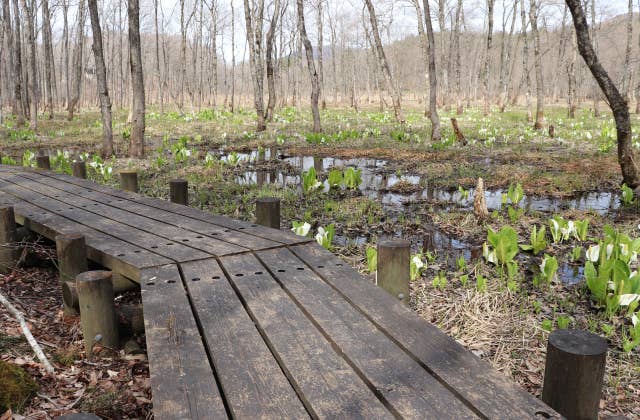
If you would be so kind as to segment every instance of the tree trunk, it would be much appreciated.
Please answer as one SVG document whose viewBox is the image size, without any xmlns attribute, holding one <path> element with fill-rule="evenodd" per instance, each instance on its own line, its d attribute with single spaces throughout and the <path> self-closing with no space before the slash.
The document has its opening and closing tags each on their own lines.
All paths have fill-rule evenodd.
<svg viewBox="0 0 640 420">
<path fill-rule="evenodd" d="M 578 49 L 586 64 L 602 90 L 612 110 L 616 124 L 618 148 L 618 158 L 624 182 L 631 188 L 640 187 L 640 168 L 634 156 L 632 142 L 632 135 L 630 117 L 627 103 L 599 61 L 589 35 L 589 30 L 583 8 L 580 0 L 565 0 L 570 9 L 573 19 L 576 33 Z"/>
<path fill-rule="evenodd" d="M 103 137 L 102 154 L 105 158 L 113 155 L 112 120 L 111 102 L 107 84 L 106 68 L 103 53 L 102 34 L 98 13 L 97 0 L 88 0 L 88 5 L 93 37 L 93 43 L 92 47 L 96 69 L 97 89 L 100 103 L 103 131 Z"/>
<path fill-rule="evenodd" d="M 376 48 L 376 55 L 387 84 L 387 87 L 391 95 L 396 121 L 403 124 L 405 122 L 401 107 L 401 102 L 400 93 L 394 83 L 388 61 L 383 48 L 374 7 L 371 0 L 364 0 L 369 13 L 371 24 L 372 33 Z"/>
<path fill-rule="evenodd" d="M 430 87 L 429 92 L 430 112 L 429 117 L 432 125 L 431 138 L 431 142 L 437 142 L 441 140 L 440 126 L 440 122 L 437 110 L 437 86 L 435 42 L 429 4 L 429 0 L 423 0 L 424 10 L 424 16 L 428 42 L 429 70 L 429 77 Z"/>
<path fill-rule="evenodd" d="M 55 89 L 54 62 L 52 39 L 52 32 L 50 20 L 50 12 L 48 2 L 48 0 L 42 0 L 42 15 L 43 23 L 42 30 L 44 53 L 44 64 L 45 70 L 44 87 L 46 99 L 46 106 L 49 112 L 49 119 L 53 119 L 54 107 L 54 93 Z"/>
<path fill-rule="evenodd" d="M 526 89 L 525 95 L 526 99 L 527 117 L 527 122 L 532 122 L 531 101 L 531 78 L 529 68 L 529 40 L 527 32 L 526 5 L 525 0 L 521 0 L 521 32 L 523 40 L 523 73 L 522 84 L 524 84 Z"/>
<path fill-rule="evenodd" d="M 249 0 L 244 0 L 244 9 L 247 41 L 249 48 L 249 56 L 251 77 L 253 82 L 254 104 L 257 115 L 257 124 L 256 131 L 260 132 L 266 130 L 263 94 L 263 69 L 261 63 L 261 57 L 262 18 L 261 13 L 258 13 L 258 17 L 255 21 L 255 28 L 252 10 Z M 264 0 L 258 0 L 262 5 Z M 260 11 L 264 7 L 258 7 Z"/>
<path fill-rule="evenodd" d="M 73 76 L 71 81 L 72 87 L 70 94 L 72 95 L 68 102 L 67 110 L 69 122 L 73 119 L 76 108 L 80 98 L 81 90 L 81 86 L 83 75 L 83 57 L 84 35 L 85 11 L 85 0 L 79 0 L 78 11 L 77 34 L 76 38 L 77 42 L 74 48 L 72 58 Z"/>
<path fill-rule="evenodd" d="M 626 42 L 625 56 L 623 72 L 622 85 L 622 92 L 627 102 L 630 100 L 631 70 L 632 37 L 633 29 L 633 0 L 628 0 L 628 8 L 626 32 L 627 37 Z"/>
<path fill-rule="evenodd" d="M 493 20 L 494 0 L 487 0 L 488 28 L 486 47 L 486 54 L 483 67 L 483 112 L 485 116 L 490 114 L 489 95 L 490 95 L 489 88 L 489 73 L 491 56 L 493 32 Z"/>
<path fill-rule="evenodd" d="M 235 10 L 233 5 L 233 1 L 230 2 L 231 14 L 231 53 L 232 57 L 231 70 L 231 84 L 230 107 L 230 112 L 234 114 L 235 108 L 235 69 L 236 65 L 235 50 Z"/>
<path fill-rule="evenodd" d="M 297 9 L 299 29 L 302 42 L 305 48 L 308 69 L 311 81 L 312 88 L 311 97 L 311 104 L 313 119 L 313 133 L 319 133 L 322 131 L 318 104 L 319 104 L 320 89 L 319 78 L 315 66 L 312 45 L 308 37 L 306 29 L 304 15 L 303 0 L 296 0 L 297 4 Z"/>
<path fill-rule="evenodd" d="M 38 94 L 37 80 L 38 78 L 37 73 L 36 56 L 35 33 L 34 23 L 35 17 L 35 3 L 30 7 L 25 0 L 21 0 L 23 12 L 23 17 L 26 21 L 26 34 L 28 50 L 27 56 L 28 91 L 30 99 L 29 104 L 30 129 L 36 132 L 37 128 Z"/>
<path fill-rule="evenodd" d="M 274 57 L 274 45 L 275 33 L 278 22 L 278 17 L 280 13 L 280 0 L 274 0 L 274 9 L 273 14 L 267 35 L 266 44 L 266 69 L 268 88 L 268 100 L 265 118 L 268 122 L 272 121 L 273 116 L 276 103 L 275 74 Z"/>
<path fill-rule="evenodd" d="M 574 46 L 572 46 L 572 56 L 571 60 L 567 63 L 568 87 L 568 117 L 572 119 L 575 118 L 576 104 L 576 92 L 577 88 L 576 73 L 575 69 L 577 54 L 576 50 Z M 572 45 L 573 43 L 573 35 L 572 38 Z"/>
<path fill-rule="evenodd" d="M 543 128 L 544 122 L 544 86 L 542 68 L 542 60 L 540 48 L 540 39 L 537 25 L 538 13 L 538 9 L 537 0 L 531 0 L 530 9 L 530 18 L 533 38 L 534 40 L 534 55 L 536 79 L 536 117 L 534 125 L 534 129 L 539 130 Z"/>
<path fill-rule="evenodd" d="M 454 37 L 455 59 L 455 79 L 456 101 L 456 113 L 459 115 L 463 113 L 461 79 L 461 53 L 460 42 L 461 20 L 461 16 L 463 9 L 463 0 L 458 0 L 455 16 Z"/>
<path fill-rule="evenodd" d="M 64 72 L 65 88 L 65 98 L 64 103 L 67 107 L 69 102 L 70 96 L 70 82 L 69 59 L 69 38 L 68 15 L 68 9 L 69 5 L 67 0 L 62 0 L 63 14 L 63 40 L 64 64 L 62 68 Z"/>
<path fill-rule="evenodd" d="M 14 20 L 13 48 L 14 80 L 14 94 L 16 122 L 16 126 L 23 126 L 25 123 L 25 115 L 26 111 L 24 107 L 23 94 L 23 75 L 22 64 L 20 19 L 20 15 L 17 0 L 13 0 Z"/>
<path fill-rule="evenodd" d="M 160 113 L 164 115 L 164 82 L 161 71 L 160 62 L 159 32 L 158 17 L 158 4 L 159 0 L 154 0 L 154 20 L 155 42 L 155 69 L 157 81 L 158 89 L 158 99 L 160 107 Z"/>
<path fill-rule="evenodd" d="M 319 0 L 318 3 L 317 28 L 318 34 L 318 73 L 319 79 L 320 101 L 322 109 L 326 109 L 325 87 L 324 80 L 324 68 L 323 45 L 324 40 L 323 33 L 323 0 Z"/>
<path fill-rule="evenodd" d="M 423 15 L 421 5 L 419 4 L 419 0 L 411 0 L 415 8 L 417 17 L 417 23 L 419 42 L 422 57 L 424 64 L 425 95 L 425 101 L 424 115 L 428 117 L 430 112 L 429 103 L 429 65 L 428 44 L 428 40 L 425 31 L 423 22 L 425 21 Z"/>
<path fill-rule="evenodd" d="M 18 116 L 18 103 L 15 94 L 15 84 L 20 83 L 17 79 L 14 57 L 14 43 L 12 26 L 11 21 L 10 4 L 9 0 L 2 0 L 3 18 L 3 36 L 6 43 L 8 74 L 7 80 L 10 91 L 15 95 L 11 98 L 12 110 L 14 115 Z"/>
<path fill-rule="evenodd" d="M 129 153 L 131 157 L 144 158 L 144 152 L 145 112 L 145 95 L 143 74 L 142 57 L 139 22 L 139 0 L 128 0 L 128 27 L 130 58 L 130 66 L 132 86 L 132 126 L 130 140 Z"/>
</svg>

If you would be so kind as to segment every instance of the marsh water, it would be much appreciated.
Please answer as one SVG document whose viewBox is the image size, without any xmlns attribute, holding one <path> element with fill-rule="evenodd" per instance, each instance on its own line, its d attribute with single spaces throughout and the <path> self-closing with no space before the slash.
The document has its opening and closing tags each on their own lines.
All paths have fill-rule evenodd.
<svg viewBox="0 0 640 420">
<path fill-rule="evenodd" d="M 292 156 L 274 148 L 255 150 L 243 153 L 237 152 L 230 153 L 222 149 L 210 151 L 224 161 L 242 163 L 244 170 L 236 175 L 234 181 L 239 184 L 248 185 L 272 184 L 302 189 L 302 172 L 314 168 L 323 184 L 323 189 L 328 192 L 329 186 L 325 176 L 331 169 L 352 167 L 361 171 L 362 182 L 359 189 L 363 196 L 379 202 L 391 220 L 413 215 L 418 207 L 436 206 L 440 209 L 472 210 L 474 189 L 469 189 L 467 198 L 458 190 L 450 191 L 431 185 L 427 179 L 419 174 L 394 171 L 392 162 L 382 159 L 325 157 L 302 155 Z M 525 196 L 519 204 L 524 210 L 551 213 L 566 209 L 591 210 L 604 215 L 620 208 L 619 194 L 605 191 L 592 191 L 570 198 Z M 426 234 L 413 240 L 414 251 L 431 252 L 439 256 L 433 268 L 437 269 L 445 265 L 449 268 L 455 268 L 455 259 L 462 254 L 470 261 L 481 257 L 481 246 L 456 239 L 435 228 L 428 228 Z M 558 276 L 564 284 L 576 284 L 583 279 L 582 266 L 566 262 L 558 268 Z M 358 232 L 335 236 L 335 243 L 342 246 L 361 245 L 371 242 L 369 233 Z M 499 210 L 503 205 L 504 189 L 492 189 L 485 191 L 488 210 Z M 525 259 L 522 263 L 529 274 L 537 270 L 536 264 Z M 387 237 L 402 237 L 402 231 L 386 233 Z"/>
</svg>

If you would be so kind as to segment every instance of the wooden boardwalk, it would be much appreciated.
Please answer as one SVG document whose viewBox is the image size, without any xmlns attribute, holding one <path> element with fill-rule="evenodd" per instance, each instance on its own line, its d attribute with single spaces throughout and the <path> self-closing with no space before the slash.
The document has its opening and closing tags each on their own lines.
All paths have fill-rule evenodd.
<svg viewBox="0 0 640 420">
<path fill-rule="evenodd" d="M 77 178 L 45 171 L 0 165 L 0 205 L 13 205 L 17 222 L 51 239 L 60 233 L 83 233 L 90 259 L 141 284 L 155 419 L 275 418 L 508 418 L 559 417 L 552 409 L 499 374 L 478 358 L 315 243 L 290 233 L 210 214 L 191 208 L 110 188 Z"/>
</svg>

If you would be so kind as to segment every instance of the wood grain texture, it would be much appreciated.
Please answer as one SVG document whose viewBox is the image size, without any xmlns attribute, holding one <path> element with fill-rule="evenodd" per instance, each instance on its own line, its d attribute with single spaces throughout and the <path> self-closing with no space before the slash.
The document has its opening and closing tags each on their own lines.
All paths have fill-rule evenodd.
<svg viewBox="0 0 640 420">
<path fill-rule="evenodd" d="M 207 347 L 219 377 L 229 407 L 234 417 L 241 418 L 309 418 L 306 410 L 241 303 L 216 260 L 208 260 L 181 264 L 181 269 L 198 318 L 201 324 Z"/>
<path fill-rule="evenodd" d="M 434 374 L 441 383 L 472 405 L 479 414 L 488 418 L 507 419 L 535 418 L 537 413 L 545 413 L 553 418 L 560 418 L 559 414 L 496 371 L 486 362 L 478 358 L 434 326 L 421 318 L 383 290 L 373 285 L 353 269 L 344 264 L 332 254 L 316 244 L 291 247 L 292 251 L 305 262 L 355 307 L 366 316 L 425 368 Z"/>
<path fill-rule="evenodd" d="M 20 175 L 52 187 L 72 194 L 136 214 L 167 224 L 178 227 L 210 237 L 216 240 L 231 243 L 249 249 L 255 250 L 281 246 L 281 243 L 241 232 L 198 220 L 129 200 L 112 196 L 84 187 L 68 183 L 54 178 L 42 177 L 29 173 Z"/>
<path fill-rule="evenodd" d="M 42 175 L 63 180 L 71 184 L 78 185 L 116 197 L 125 199 L 136 202 L 184 216 L 217 225 L 221 227 L 242 232 L 281 243 L 282 244 L 297 244 L 310 242 L 310 239 L 298 236 L 287 230 L 275 230 L 252 223 L 232 219 L 228 217 L 210 214 L 192 207 L 178 205 L 173 203 L 120 190 L 115 190 L 109 187 L 94 183 L 90 181 L 72 177 L 68 175 L 49 172 L 43 172 Z M 35 172 L 31 170 L 26 170 L 29 172 Z"/>
<path fill-rule="evenodd" d="M 337 292 L 329 286 L 288 249 L 280 249 L 257 252 L 257 256 L 292 296 L 316 322 L 328 339 L 341 349 L 344 356 L 380 393 L 399 414 L 406 418 L 418 418 L 425 413 L 429 413 L 438 418 L 477 418 L 477 416 L 383 333 L 370 321 L 354 308 Z"/>
<path fill-rule="evenodd" d="M 156 268 L 146 269 L 141 273 L 141 288 L 145 325 L 147 348 L 149 358 L 154 418 L 159 419 L 224 419 L 228 417 L 193 314 L 178 269 L 174 264 Z"/>
<path fill-rule="evenodd" d="M 222 257 L 221 262 L 235 287 L 239 292 L 251 314 L 287 376 L 313 416 L 339 418 L 393 418 L 393 414 L 387 410 L 374 393 L 341 356 L 340 352 L 332 346 L 268 273 L 256 257 L 250 254 Z"/>
</svg>

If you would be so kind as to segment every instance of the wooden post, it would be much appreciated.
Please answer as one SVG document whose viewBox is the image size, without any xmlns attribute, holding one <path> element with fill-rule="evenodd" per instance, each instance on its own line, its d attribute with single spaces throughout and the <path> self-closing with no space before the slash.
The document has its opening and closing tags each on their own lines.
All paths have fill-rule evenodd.
<svg viewBox="0 0 640 420">
<path fill-rule="evenodd" d="M 409 303 L 410 258 L 410 242 L 403 240 L 385 240 L 378 243 L 378 254 L 377 259 L 378 263 L 377 272 L 377 284 L 385 290 L 402 301 L 405 305 Z"/>
<path fill-rule="evenodd" d="M 49 170 L 51 169 L 50 164 L 50 159 L 48 155 L 39 155 L 41 156 L 36 156 L 36 159 L 37 167 L 41 169 Z"/>
<path fill-rule="evenodd" d="M 256 223 L 265 226 L 277 229 L 280 229 L 280 199 L 272 197 L 266 197 L 257 199 L 255 212 L 256 214 Z"/>
<path fill-rule="evenodd" d="M 120 179 L 121 189 L 132 192 L 137 193 L 139 192 L 138 179 L 138 175 L 136 170 L 125 170 L 120 172 Z"/>
<path fill-rule="evenodd" d="M 76 315 L 77 308 L 75 303 L 65 291 L 65 285 L 67 282 L 74 283 L 77 275 L 88 270 L 88 265 L 85 239 L 83 235 L 79 234 L 62 234 L 55 237 L 59 271 L 59 282 L 62 289 L 62 293 L 64 306 L 64 313 L 68 315 Z"/>
<path fill-rule="evenodd" d="M 85 179 L 87 178 L 87 175 L 86 162 L 82 161 L 74 161 L 72 165 L 72 173 L 74 177 Z"/>
<path fill-rule="evenodd" d="M 604 338 L 583 330 L 560 329 L 553 332 L 549 337 L 547 351 L 542 398 L 544 402 L 561 414 L 569 419 L 597 419 L 605 370 L 607 347 L 607 342 Z"/>
<path fill-rule="evenodd" d="M 170 201 L 174 203 L 184 205 L 188 205 L 188 181 L 183 179 L 171 179 L 169 185 L 170 183 Z"/>
<path fill-rule="evenodd" d="M 114 303 L 114 296 L 110 271 L 86 271 L 76 276 L 76 287 L 78 296 L 85 347 L 88 357 L 92 355 L 94 345 L 98 343 L 103 346 L 113 349 L 118 348 L 118 333 Z"/>
<path fill-rule="evenodd" d="M 16 245 L 18 236 L 13 207 L 9 206 L 2 206 L 0 209 L 0 273 L 7 274 L 11 272 L 19 260 L 20 254 L 19 250 Z"/>
</svg>

